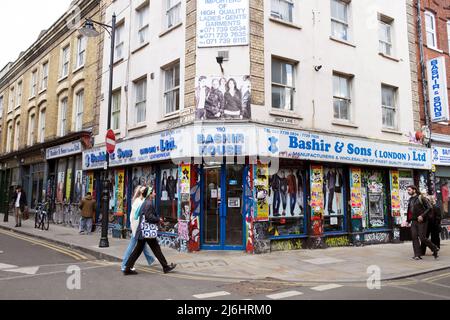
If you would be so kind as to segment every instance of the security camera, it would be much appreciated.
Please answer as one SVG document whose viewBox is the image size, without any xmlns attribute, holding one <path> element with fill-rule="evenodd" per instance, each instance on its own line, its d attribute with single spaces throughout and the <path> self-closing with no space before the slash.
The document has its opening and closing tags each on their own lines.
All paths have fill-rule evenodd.
<svg viewBox="0 0 450 320">
<path fill-rule="evenodd" d="M 315 71 L 317 71 L 317 72 L 321 70 L 323 66 L 321 65 L 317 66 L 314 67 Z"/>
<path fill-rule="evenodd" d="M 219 57 L 216 58 L 216 60 L 218 64 L 222 65 L 224 61 L 224 58 L 219 56 Z"/>
</svg>

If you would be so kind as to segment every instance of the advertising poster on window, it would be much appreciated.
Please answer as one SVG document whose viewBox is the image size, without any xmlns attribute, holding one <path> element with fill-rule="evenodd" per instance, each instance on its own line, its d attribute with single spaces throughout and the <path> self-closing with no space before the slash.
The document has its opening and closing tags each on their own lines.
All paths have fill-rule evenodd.
<svg viewBox="0 0 450 320">
<path fill-rule="evenodd" d="M 197 27 L 198 31 L 197 44 L 199 48 L 210 47 L 218 47 L 233 46 L 248 45 L 249 41 L 249 0 L 223 0 L 219 1 L 203 0 L 197 0 Z"/>
<path fill-rule="evenodd" d="M 179 170 L 180 184 L 180 193 L 181 195 L 179 199 L 179 206 L 178 204 L 179 211 L 179 215 L 178 213 L 179 220 L 190 220 L 190 180 L 191 178 L 190 165 L 182 165 Z"/>
<path fill-rule="evenodd" d="M 57 188 L 57 202 L 59 203 L 63 203 L 64 197 L 63 193 L 64 191 L 65 172 L 60 172 L 58 173 Z"/>
<path fill-rule="evenodd" d="M 70 168 L 67 169 L 67 174 L 65 194 L 65 199 L 69 202 L 71 201 L 71 197 L 72 175 L 72 169 Z"/>
<path fill-rule="evenodd" d="M 206 120 L 246 120 L 251 119 L 251 81 L 250 76 L 243 75 L 239 76 L 231 76 L 227 77 L 219 76 L 201 76 L 196 78 L 196 87 L 195 91 L 196 99 L 195 119 L 199 121 Z"/>
<path fill-rule="evenodd" d="M 75 172 L 75 176 L 74 195 L 74 202 L 79 204 L 83 197 L 83 171 L 81 170 L 76 170 Z"/>
<path fill-rule="evenodd" d="M 259 164 L 255 166 L 256 174 L 256 181 L 255 185 L 257 202 L 256 200 L 257 209 L 256 211 L 257 215 L 256 220 L 259 221 L 269 221 L 269 170 L 268 165 Z"/>
<path fill-rule="evenodd" d="M 321 220 L 323 215 L 324 207 L 324 200 L 323 185 L 324 181 L 323 172 L 323 166 L 311 166 L 311 200 L 312 220 Z"/>
<path fill-rule="evenodd" d="M 344 208 L 343 187 L 344 183 L 343 170 L 340 168 L 329 168 L 325 167 L 324 172 L 323 189 L 325 209 L 325 215 L 344 215 Z M 334 218 L 332 221 L 336 221 Z"/>
<path fill-rule="evenodd" d="M 94 197 L 94 173 L 90 172 L 91 173 L 87 173 L 85 179 L 86 183 L 85 190 L 84 194 L 88 193 L 88 192 L 92 194 Z"/>
<path fill-rule="evenodd" d="M 160 191 L 159 195 L 160 199 L 160 204 L 163 217 L 168 217 L 173 219 L 177 219 L 178 215 L 178 175 L 179 177 L 178 167 L 174 167 L 167 169 L 162 169 L 161 172 Z"/>
<path fill-rule="evenodd" d="M 351 201 L 352 219 L 362 219 L 363 215 L 363 209 L 361 183 L 361 170 L 357 168 L 353 168 L 350 170 L 351 182 L 350 180 L 351 188 Z"/>
<path fill-rule="evenodd" d="M 299 217 L 303 215 L 304 209 L 304 174 L 301 169 L 291 168 L 280 168 L 280 170 L 269 178 L 270 194 L 269 202 L 270 214 L 270 218 L 287 217 Z"/>
<path fill-rule="evenodd" d="M 392 216 L 395 217 L 400 217 L 401 215 L 401 205 L 400 192 L 399 175 L 399 171 L 397 170 L 391 170 L 390 172 L 391 188 L 391 206 Z"/>
<path fill-rule="evenodd" d="M 190 165 L 185 165 L 181 166 L 181 183 L 180 181 L 181 189 L 181 194 L 190 194 Z"/>
<path fill-rule="evenodd" d="M 146 186 L 144 187 L 152 186 L 154 190 L 156 186 L 156 173 L 153 167 L 149 166 L 145 166 L 141 167 L 134 167 L 133 169 L 132 180 L 132 186 L 133 194 L 137 187 L 138 186 Z"/>
<path fill-rule="evenodd" d="M 125 171 L 123 170 L 116 170 L 115 179 L 115 198 L 116 202 L 114 208 L 115 206 L 115 213 L 120 216 L 124 214 L 124 189 L 125 175 Z"/>
</svg>

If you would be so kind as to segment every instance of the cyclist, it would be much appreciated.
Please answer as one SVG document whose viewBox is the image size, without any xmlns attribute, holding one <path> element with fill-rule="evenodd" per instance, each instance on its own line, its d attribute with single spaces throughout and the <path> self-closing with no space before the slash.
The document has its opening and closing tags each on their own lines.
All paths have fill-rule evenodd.
<svg viewBox="0 0 450 320">
<path fill-rule="evenodd" d="M 92 194 L 89 192 L 86 196 L 81 202 L 79 207 L 81 211 L 80 228 L 80 232 L 78 233 L 82 234 L 85 232 L 89 235 L 92 229 L 92 224 L 95 216 L 96 208 L 96 201 L 92 198 Z"/>
</svg>

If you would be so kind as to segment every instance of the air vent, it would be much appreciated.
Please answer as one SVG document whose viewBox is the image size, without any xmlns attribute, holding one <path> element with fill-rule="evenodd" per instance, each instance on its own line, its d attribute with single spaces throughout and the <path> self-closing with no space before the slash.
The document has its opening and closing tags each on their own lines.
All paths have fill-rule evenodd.
<svg viewBox="0 0 450 320">
<path fill-rule="evenodd" d="M 218 57 L 222 57 L 223 59 L 223 61 L 228 61 L 229 59 L 229 51 L 219 51 L 218 53 Z"/>
</svg>

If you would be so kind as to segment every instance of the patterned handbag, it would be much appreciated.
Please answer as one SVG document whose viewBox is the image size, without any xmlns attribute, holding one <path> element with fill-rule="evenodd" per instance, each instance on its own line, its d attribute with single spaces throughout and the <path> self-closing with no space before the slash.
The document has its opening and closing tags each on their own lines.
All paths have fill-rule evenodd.
<svg viewBox="0 0 450 320">
<path fill-rule="evenodd" d="M 141 217 L 142 221 L 140 225 L 141 229 L 142 237 L 145 239 L 156 239 L 158 236 L 158 226 L 155 224 L 149 223 L 145 221 L 145 217 L 143 216 Z"/>
</svg>

